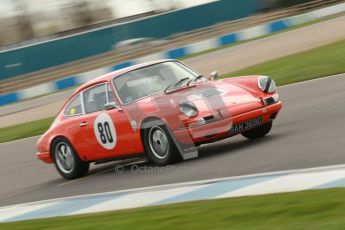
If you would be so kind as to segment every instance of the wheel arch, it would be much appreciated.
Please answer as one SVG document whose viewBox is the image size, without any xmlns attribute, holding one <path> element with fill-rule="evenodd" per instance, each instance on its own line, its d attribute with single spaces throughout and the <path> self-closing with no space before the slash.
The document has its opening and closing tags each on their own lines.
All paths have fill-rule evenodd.
<svg viewBox="0 0 345 230">
<path fill-rule="evenodd" d="M 154 126 L 158 126 L 163 125 L 167 127 L 166 123 L 160 118 L 156 116 L 151 116 L 144 118 L 140 123 L 140 132 L 142 143 L 143 141 L 144 130 Z"/>
<path fill-rule="evenodd" d="M 160 118 L 156 116 L 151 116 L 144 118 L 140 123 L 140 129 L 143 130 L 141 129 L 146 129 L 153 126 L 154 125 L 166 125 L 166 123 Z"/>
</svg>

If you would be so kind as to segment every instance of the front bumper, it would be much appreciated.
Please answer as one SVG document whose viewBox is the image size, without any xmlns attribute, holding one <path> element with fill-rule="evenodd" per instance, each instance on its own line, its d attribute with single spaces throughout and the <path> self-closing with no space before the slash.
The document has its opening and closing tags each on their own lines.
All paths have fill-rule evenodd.
<svg viewBox="0 0 345 230">
<path fill-rule="evenodd" d="M 282 107 L 282 104 L 279 100 L 279 102 L 251 111 L 229 118 L 215 121 L 211 123 L 191 128 L 178 130 L 174 131 L 174 135 L 181 144 L 192 144 L 212 142 L 218 140 L 226 138 L 231 136 L 230 129 L 233 124 L 237 124 L 254 118 L 262 116 L 263 118 L 263 123 L 267 123 L 272 120 L 276 118 L 277 115 Z"/>
<path fill-rule="evenodd" d="M 46 163 L 53 163 L 53 161 L 49 152 L 40 152 L 36 153 L 37 158 L 42 161 Z"/>
</svg>

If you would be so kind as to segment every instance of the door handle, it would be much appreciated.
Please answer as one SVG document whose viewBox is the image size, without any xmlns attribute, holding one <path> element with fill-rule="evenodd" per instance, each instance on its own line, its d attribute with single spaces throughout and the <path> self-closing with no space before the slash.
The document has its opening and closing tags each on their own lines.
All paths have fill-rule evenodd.
<svg viewBox="0 0 345 230">
<path fill-rule="evenodd" d="M 82 122 L 79 124 L 81 128 L 82 127 L 89 125 L 88 124 L 87 122 Z"/>
</svg>

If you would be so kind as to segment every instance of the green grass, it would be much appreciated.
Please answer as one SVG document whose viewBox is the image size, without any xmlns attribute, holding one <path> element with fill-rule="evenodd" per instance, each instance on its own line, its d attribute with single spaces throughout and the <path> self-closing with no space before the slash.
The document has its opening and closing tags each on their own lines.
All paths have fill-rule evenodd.
<svg viewBox="0 0 345 230">
<path fill-rule="evenodd" d="M 54 119 L 53 117 L 49 117 L 51 118 L 47 118 L 35 121 L 20 124 L 12 126 L 1 128 L 0 129 L 0 143 L 6 142 L 19 139 L 33 136 L 42 134 L 43 133 L 49 128 Z"/>
<path fill-rule="evenodd" d="M 330 189 L 328 190 L 319 190 L 280 194 L 248 197 L 202 201 L 126 210 L 74 216 L 25 221 L 12 223 L 0 224 L 0 229 L 4 230 L 25 229 L 33 229 L 37 230 L 44 229 L 55 230 L 90 229 L 146 229 L 150 230 L 157 229 L 249 229 L 260 230 L 275 229 L 283 230 L 302 229 L 306 230 L 325 229 L 329 230 L 336 229 L 344 229 L 345 223 L 344 212 L 345 214 L 345 198 L 344 200 L 345 189 Z"/>
<path fill-rule="evenodd" d="M 265 75 L 270 76 L 280 85 L 288 84 L 328 76 L 345 72 L 345 40 L 343 40 L 335 43 L 296 54 L 273 60 L 232 73 L 221 76 L 224 78 L 235 76 L 256 75 Z"/>
</svg>

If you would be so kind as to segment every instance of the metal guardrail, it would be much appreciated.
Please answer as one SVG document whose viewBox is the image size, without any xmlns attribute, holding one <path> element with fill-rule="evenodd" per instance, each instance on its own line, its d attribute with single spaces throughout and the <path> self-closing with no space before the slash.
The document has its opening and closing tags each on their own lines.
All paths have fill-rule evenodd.
<svg viewBox="0 0 345 230">
<path fill-rule="evenodd" d="M 177 34 L 169 38 L 165 44 L 153 45 L 147 45 L 144 47 L 136 49 L 130 52 L 123 53 L 119 53 L 116 50 L 99 55 L 72 62 L 66 64 L 20 76 L 6 80 L 0 81 L 0 93 L 12 92 L 21 89 L 51 81 L 75 74 L 92 70 L 112 65 L 143 56 L 186 45 L 191 43 L 205 40 L 217 36 L 244 29 L 267 22 L 303 13 L 320 8 L 336 4 L 341 2 L 345 2 L 344 0 L 330 0 L 326 1 L 322 0 L 318 0 L 311 2 L 267 13 L 255 15 L 244 19 L 222 23 L 217 25 L 185 33 Z"/>
</svg>

